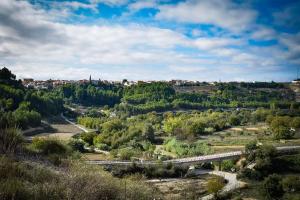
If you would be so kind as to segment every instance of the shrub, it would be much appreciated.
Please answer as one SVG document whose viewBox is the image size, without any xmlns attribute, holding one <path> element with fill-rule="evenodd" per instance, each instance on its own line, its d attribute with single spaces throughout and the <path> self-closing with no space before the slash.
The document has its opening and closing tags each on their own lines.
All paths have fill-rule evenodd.
<svg viewBox="0 0 300 200">
<path fill-rule="evenodd" d="M 75 139 L 71 139 L 69 143 L 68 143 L 71 147 L 73 151 L 78 151 L 82 153 L 85 152 L 84 145 L 85 143 L 83 141 Z"/>
<path fill-rule="evenodd" d="M 222 166 L 222 170 L 227 171 L 231 171 L 233 168 L 234 170 L 235 164 L 233 160 L 224 160 L 222 163 L 221 168 Z"/>
<path fill-rule="evenodd" d="M 37 150 L 39 152 L 45 155 L 56 154 L 62 155 L 66 155 L 68 153 L 68 149 L 67 146 L 60 141 L 54 138 L 34 138 L 32 142 L 32 144 L 33 148 Z"/>
<path fill-rule="evenodd" d="M 28 199 L 29 195 L 29 193 L 24 186 L 25 183 L 24 183 L 16 178 L 12 178 L 12 179 L 1 180 L 0 183 L 0 199 L 4 200 L 17 199 L 21 199 L 19 200 L 25 199 L 23 200 Z"/>
<path fill-rule="evenodd" d="M 107 144 L 101 143 L 96 143 L 95 146 L 96 147 L 101 150 L 107 151 L 110 150 L 109 146 Z"/>
<path fill-rule="evenodd" d="M 224 187 L 225 183 L 225 179 L 222 177 L 217 176 L 212 178 L 207 182 L 207 191 L 212 194 L 217 195 L 218 192 Z"/>
<path fill-rule="evenodd" d="M 139 166 L 134 163 L 130 166 L 125 167 L 113 167 L 111 171 L 114 176 L 119 177 L 123 177 L 127 175 L 131 175 L 136 174 L 138 173 L 143 174 L 148 178 L 170 178 L 181 177 L 185 176 L 188 171 L 188 167 L 180 166 L 175 166 L 170 163 L 166 165 L 146 166 Z"/>
<path fill-rule="evenodd" d="M 287 177 L 282 180 L 282 184 L 284 191 L 289 192 L 299 192 L 300 190 L 300 177 L 294 176 L 289 176 Z"/>
<path fill-rule="evenodd" d="M 8 154 L 13 153 L 20 149 L 23 143 L 23 137 L 19 129 L 15 128 L 8 128 L 4 129 L 0 129 L 0 154 L 5 153 L 3 154 Z"/>
<path fill-rule="evenodd" d="M 122 148 L 119 152 L 121 161 L 122 160 L 130 160 L 132 156 L 133 157 L 135 155 L 135 151 L 133 149 L 125 148 L 123 150 Z"/>
<path fill-rule="evenodd" d="M 265 193 L 267 199 L 278 199 L 283 196 L 284 192 L 281 181 L 281 177 L 280 176 L 276 174 L 271 174 L 273 175 L 270 175 L 266 178 L 265 179 L 263 183 L 263 187 L 264 195 Z"/>
<path fill-rule="evenodd" d="M 245 178 L 253 180 L 261 180 L 263 177 L 262 173 L 258 171 L 246 168 L 244 169 L 242 169 L 238 175 L 238 178 Z"/>
<path fill-rule="evenodd" d="M 126 179 L 117 179 L 106 173 L 96 166 L 89 166 L 75 162 L 69 163 L 67 170 L 61 171 L 51 171 L 53 170 L 42 164 L 27 162 L 16 161 L 4 157 L 0 157 L 0 199 L 6 200 L 15 199 L 21 200 L 30 199 L 49 199 L 56 200 L 79 199 L 97 200 L 114 199 L 131 199 L 135 200 L 144 199 L 159 199 L 159 194 L 153 190 L 150 186 L 145 184 L 141 181 L 134 181 Z"/>
<path fill-rule="evenodd" d="M 96 133 L 92 132 L 87 132 L 89 133 L 84 133 L 80 134 L 80 138 L 85 142 L 90 145 L 93 145 L 93 141 L 94 139 L 97 135 Z"/>
</svg>

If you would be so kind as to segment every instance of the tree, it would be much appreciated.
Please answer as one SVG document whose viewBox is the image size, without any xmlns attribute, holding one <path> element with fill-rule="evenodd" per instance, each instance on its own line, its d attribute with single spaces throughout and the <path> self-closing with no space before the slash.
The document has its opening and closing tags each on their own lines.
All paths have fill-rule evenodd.
<svg viewBox="0 0 300 200">
<path fill-rule="evenodd" d="M 231 115 L 229 119 L 229 122 L 231 126 L 236 126 L 240 125 L 240 121 L 239 117 L 235 115 Z"/>
<path fill-rule="evenodd" d="M 202 135 L 204 132 L 205 127 L 206 129 L 206 125 L 204 121 L 200 120 L 194 120 L 192 119 L 189 125 L 189 121 L 187 125 L 188 127 L 188 131 L 189 135 L 195 136 L 198 135 Z"/>
<path fill-rule="evenodd" d="M 5 67 L 1 69 L 0 72 L 0 80 L 15 80 L 16 78 L 17 77 L 13 74 L 12 74 L 10 70 Z"/>
<path fill-rule="evenodd" d="M 290 117 L 286 116 L 284 117 L 278 116 L 273 118 L 270 124 L 271 132 L 272 130 L 274 139 L 288 139 L 293 137 L 294 133 L 294 131 L 292 131 L 291 126 L 292 119 Z M 297 122 L 296 120 L 295 122 Z"/>
<path fill-rule="evenodd" d="M 165 132 L 170 133 L 168 134 L 173 134 L 175 130 L 182 127 L 183 120 L 178 117 L 169 117 L 171 118 L 167 118 L 164 122 L 163 128 Z"/>
<path fill-rule="evenodd" d="M 289 139 L 293 137 L 294 136 L 294 132 L 295 131 L 291 130 L 291 128 L 283 126 L 278 126 L 280 127 L 273 128 L 273 135 L 274 139 L 278 140 L 281 139 Z"/>
<path fill-rule="evenodd" d="M 145 139 L 151 141 L 149 142 L 154 142 L 155 140 L 154 128 L 153 127 L 151 124 L 146 124 L 143 131 L 143 135 Z"/>
<path fill-rule="evenodd" d="M 270 175 L 266 178 L 265 179 L 263 183 L 263 189 L 265 196 L 266 194 L 267 199 L 279 199 L 283 196 L 284 192 L 282 185 L 282 181 L 281 183 L 282 178 L 278 175 L 277 174 L 274 174 Z"/>
<path fill-rule="evenodd" d="M 294 128 L 300 128 L 300 117 L 294 117 L 292 121 L 291 126 Z"/>
<path fill-rule="evenodd" d="M 247 160 L 251 162 L 252 161 L 255 159 L 255 150 L 259 147 L 257 146 L 257 142 L 258 141 L 255 140 L 251 141 L 245 145 L 245 152 L 247 155 Z"/>
<path fill-rule="evenodd" d="M 80 136 L 81 139 L 89 145 L 93 145 L 94 138 L 98 135 L 97 134 L 93 132 L 89 132 L 85 133 L 82 133 Z"/>
</svg>

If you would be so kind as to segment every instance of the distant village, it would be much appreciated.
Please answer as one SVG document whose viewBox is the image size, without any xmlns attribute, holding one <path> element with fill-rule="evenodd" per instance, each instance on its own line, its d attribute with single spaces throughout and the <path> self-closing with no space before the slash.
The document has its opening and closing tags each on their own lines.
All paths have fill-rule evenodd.
<svg viewBox="0 0 300 200">
<path fill-rule="evenodd" d="M 97 80 L 92 80 L 91 75 L 89 79 L 77 80 L 51 80 L 53 79 L 45 80 L 35 80 L 31 78 L 23 78 L 22 83 L 25 87 L 29 88 L 40 89 L 48 89 L 55 88 L 62 85 L 69 84 L 88 84 L 90 83 L 95 85 L 108 84 L 118 85 L 129 86 L 134 85 L 140 83 L 147 83 L 158 82 L 156 81 L 129 81 L 126 79 L 121 80 L 123 81 L 119 81 Z M 205 82 L 186 80 L 172 80 L 168 81 L 160 81 L 163 82 L 169 83 L 175 86 L 191 86 L 210 85 L 214 85 L 218 82 Z M 291 82 L 293 84 L 300 85 L 300 79 L 296 79 Z"/>
<path fill-rule="evenodd" d="M 129 86 L 134 85 L 140 83 L 147 83 L 158 82 L 156 81 L 129 81 L 126 79 L 119 81 L 97 80 L 92 80 L 90 76 L 90 79 L 76 80 L 51 80 L 53 79 L 45 80 L 35 80 L 31 78 L 23 78 L 22 83 L 25 87 L 29 88 L 42 89 L 49 89 L 57 87 L 62 85 L 69 84 L 86 84 L 90 83 L 95 85 L 104 84 L 109 84 L 120 85 Z M 214 86 L 215 82 L 202 82 L 198 81 L 180 80 L 173 80 L 169 81 L 163 81 L 161 82 L 165 82 L 178 86 L 193 86 L 203 84 L 209 84 Z"/>
</svg>

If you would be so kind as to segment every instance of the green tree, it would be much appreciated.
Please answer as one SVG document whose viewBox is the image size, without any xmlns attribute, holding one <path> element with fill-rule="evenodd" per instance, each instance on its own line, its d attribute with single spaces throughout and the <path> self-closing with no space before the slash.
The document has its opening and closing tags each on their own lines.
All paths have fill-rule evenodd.
<svg viewBox="0 0 300 200">
<path fill-rule="evenodd" d="M 151 124 L 146 124 L 143 131 L 143 135 L 145 139 L 151 141 L 149 142 L 154 142 L 155 140 L 154 128 L 153 127 Z"/>
<path fill-rule="evenodd" d="M 264 193 L 266 196 L 266 198 L 271 200 L 275 199 L 279 199 L 283 196 L 284 192 L 282 185 L 282 179 L 279 175 L 275 174 L 271 174 L 273 175 L 269 175 L 263 182 L 263 189 Z"/>
<path fill-rule="evenodd" d="M 1 69 L 0 72 L 0 80 L 15 80 L 16 78 L 17 77 L 13 74 L 12 74 L 10 70 L 5 67 Z"/>
<path fill-rule="evenodd" d="M 93 132 L 86 132 L 88 133 L 84 133 L 80 134 L 80 138 L 89 145 L 93 145 L 94 138 L 98 135 L 97 134 Z"/>
</svg>

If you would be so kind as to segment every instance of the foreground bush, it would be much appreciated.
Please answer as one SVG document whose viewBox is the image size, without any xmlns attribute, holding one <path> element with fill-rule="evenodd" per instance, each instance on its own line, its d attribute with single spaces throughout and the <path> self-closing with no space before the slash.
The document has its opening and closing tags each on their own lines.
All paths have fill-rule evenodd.
<svg viewBox="0 0 300 200">
<path fill-rule="evenodd" d="M 69 150 L 67 146 L 57 139 L 53 138 L 37 138 L 37 137 L 33 139 L 32 144 L 33 149 L 40 153 L 41 153 L 44 155 L 56 154 L 61 155 L 65 155 L 67 154 Z"/>
<path fill-rule="evenodd" d="M 141 182 L 125 179 L 119 180 L 106 173 L 96 166 L 89 166 L 78 163 L 73 163 L 71 162 L 67 168 L 60 168 L 55 171 L 48 167 L 35 163 L 17 161 L 4 157 L 0 157 L 0 199 L 5 200 L 16 199 L 14 200 L 25 199 L 31 199 L 42 200 L 46 199 L 59 200 L 65 200 L 69 199 L 78 200 L 93 200 L 134 199 L 132 200 L 152 199 L 157 198 L 157 192 L 153 192 L 153 189 L 149 186 Z"/>
<path fill-rule="evenodd" d="M 0 129 L 0 154 L 7 154 L 14 153 L 21 148 L 21 147 L 23 143 L 23 138 L 21 133 L 19 129 L 15 128 L 8 128 L 4 129 Z"/>
</svg>

